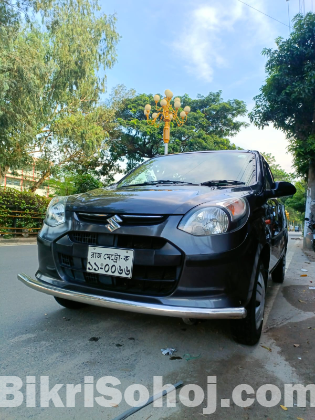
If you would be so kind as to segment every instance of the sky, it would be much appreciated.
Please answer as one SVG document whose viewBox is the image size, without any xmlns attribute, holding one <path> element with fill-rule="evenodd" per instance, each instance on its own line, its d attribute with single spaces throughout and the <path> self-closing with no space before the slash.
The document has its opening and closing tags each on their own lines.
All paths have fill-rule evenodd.
<svg viewBox="0 0 315 420">
<path fill-rule="evenodd" d="M 107 70 L 107 94 L 115 85 L 124 84 L 128 89 L 133 88 L 139 93 L 157 93 L 169 89 L 176 95 L 188 94 L 195 99 L 197 94 L 206 95 L 210 92 L 222 90 L 223 100 L 238 99 L 245 101 L 249 112 L 253 107 L 254 99 L 265 80 L 265 65 L 266 59 L 261 53 L 263 48 L 275 48 L 275 39 L 280 36 L 284 38 L 288 38 L 290 21 L 299 11 L 304 12 L 315 10 L 315 0 L 245 0 L 246 6 L 241 0 L 187 0 L 183 1 L 169 0 L 163 2 L 143 0 L 100 0 L 102 11 L 109 15 L 115 13 L 117 20 L 117 30 L 121 37 L 117 48 L 118 60 L 112 69 Z M 241 147 L 271 153 L 275 156 L 278 163 L 288 172 L 292 172 L 292 157 L 287 151 L 288 144 L 284 134 L 270 126 L 261 131 L 251 125 L 229 140 Z"/>
</svg>

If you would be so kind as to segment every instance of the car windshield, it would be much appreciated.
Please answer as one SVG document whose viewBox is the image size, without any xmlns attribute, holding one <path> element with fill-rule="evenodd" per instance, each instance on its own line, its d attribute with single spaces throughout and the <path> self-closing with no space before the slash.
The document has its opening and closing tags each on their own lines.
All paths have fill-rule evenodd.
<svg viewBox="0 0 315 420">
<path fill-rule="evenodd" d="M 256 182 L 256 163 L 254 154 L 247 152 L 212 152 L 207 153 L 198 153 L 171 155 L 158 157 L 148 160 L 137 168 L 118 183 L 118 188 L 136 185 L 178 184 L 179 185 L 200 184 L 204 183 L 209 186 L 214 185 L 250 185 Z"/>
</svg>

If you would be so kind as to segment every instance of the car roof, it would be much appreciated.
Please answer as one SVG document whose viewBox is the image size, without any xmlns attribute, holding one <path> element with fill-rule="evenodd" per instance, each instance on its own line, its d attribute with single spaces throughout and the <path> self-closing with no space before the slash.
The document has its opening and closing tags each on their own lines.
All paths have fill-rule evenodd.
<svg viewBox="0 0 315 420">
<path fill-rule="evenodd" d="M 169 156 L 189 154 L 211 153 L 254 153 L 259 154 L 259 152 L 255 150 L 210 150 L 206 151 L 197 151 L 187 152 L 177 153 L 165 155 L 158 155 L 154 157 L 160 156 L 159 157 L 165 156 Z"/>
</svg>

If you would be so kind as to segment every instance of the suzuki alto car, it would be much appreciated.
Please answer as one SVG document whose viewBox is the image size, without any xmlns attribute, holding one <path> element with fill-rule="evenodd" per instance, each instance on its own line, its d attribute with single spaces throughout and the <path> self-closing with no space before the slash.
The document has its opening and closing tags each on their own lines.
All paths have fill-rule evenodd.
<svg viewBox="0 0 315 420">
<path fill-rule="evenodd" d="M 53 295 L 58 303 L 66 307 L 75 309 L 87 304 L 141 313 L 183 318 L 188 323 L 198 319 L 231 318 L 232 334 L 237 341 L 251 345 L 258 342 L 262 328 L 265 303 L 266 286 L 270 273 L 274 282 L 283 282 L 288 235 L 284 207 L 276 198 L 295 194 L 295 186 L 286 182 L 275 182 L 269 167 L 262 155 L 255 151 L 242 151 L 236 150 L 186 153 L 154 157 L 130 172 L 116 184 L 78 195 L 53 198 L 49 206 L 43 226 L 38 236 L 39 267 L 34 279 L 26 274 L 18 274 L 19 280 L 38 291 Z"/>
</svg>

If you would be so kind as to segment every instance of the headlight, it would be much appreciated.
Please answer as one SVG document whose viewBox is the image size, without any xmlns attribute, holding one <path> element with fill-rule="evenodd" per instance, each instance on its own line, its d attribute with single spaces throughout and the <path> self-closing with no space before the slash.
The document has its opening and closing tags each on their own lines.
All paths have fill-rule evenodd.
<svg viewBox="0 0 315 420">
<path fill-rule="evenodd" d="M 228 230 L 232 230 L 242 225 L 247 213 L 247 204 L 245 200 L 246 199 L 239 198 L 235 199 L 230 199 L 220 202 L 204 204 L 193 209 L 185 215 L 179 224 L 178 228 L 186 232 L 195 236 L 206 236 L 220 234 L 227 232 Z"/>
<path fill-rule="evenodd" d="M 64 223 L 65 221 L 65 208 L 66 202 L 68 197 L 64 196 L 59 196 L 61 197 L 54 197 L 51 201 L 47 209 L 46 214 L 45 223 L 50 226 L 53 227 Z"/>
</svg>

